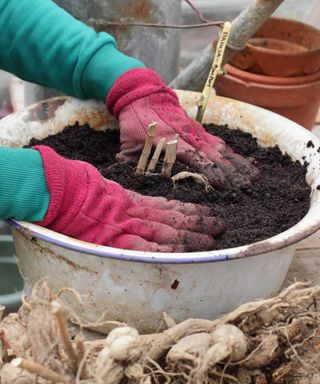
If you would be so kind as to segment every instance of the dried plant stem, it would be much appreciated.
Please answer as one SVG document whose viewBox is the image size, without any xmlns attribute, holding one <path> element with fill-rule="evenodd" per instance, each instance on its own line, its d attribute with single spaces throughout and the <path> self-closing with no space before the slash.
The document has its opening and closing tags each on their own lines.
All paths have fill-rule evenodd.
<svg viewBox="0 0 320 384">
<path fill-rule="evenodd" d="M 163 316 L 164 320 L 167 327 L 168 328 L 170 328 L 176 325 L 177 325 L 177 324 L 172 317 L 165 312 L 164 311 Z"/>
<path fill-rule="evenodd" d="M 11 346 L 10 342 L 9 342 L 5 333 L 3 330 L 0 330 L 0 344 L 2 340 L 4 346 L 6 350 L 6 352 L 9 358 L 11 358 L 15 357 L 15 355 L 14 351 Z"/>
<path fill-rule="evenodd" d="M 166 150 L 165 154 L 164 163 L 162 169 L 162 175 L 166 177 L 171 177 L 172 168 L 175 162 L 179 135 L 176 135 L 176 136 L 175 140 L 169 141 L 166 146 Z"/>
<path fill-rule="evenodd" d="M 165 143 L 165 138 L 161 138 L 158 143 L 152 158 L 147 169 L 147 172 L 153 172 L 155 169 L 156 165 L 158 161 L 164 145 Z"/>
<path fill-rule="evenodd" d="M 135 22 L 119 22 L 109 21 L 102 19 L 89 19 L 88 23 L 94 26 L 101 28 L 111 26 L 132 26 L 136 27 L 137 26 L 148 27 L 169 28 L 180 29 L 195 28 L 212 26 L 221 27 L 225 21 L 215 21 L 206 19 L 203 15 L 191 1 L 192 0 L 185 0 L 185 1 L 197 15 L 203 24 L 180 25 L 164 24 L 147 23 Z"/>
<path fill-rule="evenodd" d="M 211 26 L 220 27 L 223 25 L 224 21 L 215 21 L 198 24 L 177 25 L 173 24 L 164 24 L 136 22 L 117 22 L 99 19 L 92 18 L 88 20 L 88 24 L 96 28 L 104 28 L 112 26 L 117 26 L 122 27 L 120 26 L 131 27 L 150 27 L 157 28 L 180 29 L 188 29 L 208 27 L 213 27 Z"/>
<path fill-rule="evenodd" d="M 148 127 L 146 140 L 140 157 L 139 160 L 135 174 L 137 175 L 141 175 L 144 173 L 146 166 L 151 150 L 155 133 L 155 131 L 157 123 L 153 121 Z"/>
<path fill-rule="evenodd" d="M 192 9 L 198 16 L 201 21 L 205 23 L 209 23 L 213 21 L 213 20 L 206 19 L 203 15 L 191 1 L 192 0 L 185 0 L 185 1 Z"/>
<path fill-rule="evenodd" d="M 63 344 L 64 344 L 65 351 L 69 358 L 74 368 L 76 367 L 77 359 L 77 357 L 74 351 L 71 341 L 66 318 L 63 306 L 57 301 L 55 300 L 51 302 L 51 311 L 56 317 L 58 324 Z"/>
<path fill-rule="evenodd" d="M 66 293 L 70 293 L 81 305 L 83 302 L 82 297 L 87 296 L 87 295 L 82 294 L 81 296 L 75 289 L 68 287 L 63 287 L 57 292 L 57 296 L 59 299 L 61 295 Z"/>
<path fill-rule="evenodd" d="M 77 337 L 75 341 L 76 341 L 77 359 L 77 369 L 79 369 L 81 370 L 80 374 L 80 378 L 83 379 L 88 379 L 89 377 L 89 375 L 87 369 L 86 362 L 84 361 L 85 355 L 84 340 L 85 340 L 83 336 L 78 336 L 80 337 Z"/>
<path fill-rule="evenodd" d="M 59 374 L 48 368 L 32 361 L 22 358 L 15 358 L 11 363 L 14 367 L 19 368 L 26 370 L 31 373 L 35 374 L 46 380 L 56 383 L 70 384 L 70 382 L 69 378 L 63 375 Z"/>
</svg>

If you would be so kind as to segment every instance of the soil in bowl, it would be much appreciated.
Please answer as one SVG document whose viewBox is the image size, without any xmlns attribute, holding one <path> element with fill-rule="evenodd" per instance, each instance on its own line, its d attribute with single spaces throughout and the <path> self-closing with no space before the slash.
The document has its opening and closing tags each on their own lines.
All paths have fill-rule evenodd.
<svg viewBox="0 0 320 384">
<path fill-rule="evenodd" d="M 212 207 L 216 215 L 224 219 L 226 226 L 225 232 L 216 239 L 216 249 L 222 249 L 240 246 L 263 240 L 278 234 L 290 228 L 302 219 L 308 211 L 310 203 L 310 188 L 305 180 L 306 170 L 306 165 L 302 166 L 299 162 L 293 162 L 289 156 L 282 154 L 278 147 L 268 148 L 259 147 L 255 139 L 250 134 L 237 130 L 232 130 L 225 126 L 207 125 L 206 129 L 211 133 L 220 137 L 235 151 L 243 156 L 253 158 L 260 171 L 260 177 L 253 182 L 251 186 L 236 190 L 211 191 L 207 193 L 202 186 L 189 179 L 173 183 L 171 179 L 163 177 L 158 174 L 150 176 L 138 176 L 134 174 L 137 162 L 122 164 L 116 162 L 115 155 L 120 150 L 119 131 L 95 131 L 87 125 L 81 126 L 77 125 L 65 127 L 63 132 L 50 136 L 43 140 L 31 139 L 29 146 L 42 144 L 47 145 L 66 158 L 86 161 L 97 167 L 104 177 L 116 181 L 124 187 L 145 195 L 166 197 L 168 199 L 177 199 L 184 202 L 191 202 Z M 172 176 L 181 171 L 194 171 L 178 161 L 174 165 Z"/>
</svg>

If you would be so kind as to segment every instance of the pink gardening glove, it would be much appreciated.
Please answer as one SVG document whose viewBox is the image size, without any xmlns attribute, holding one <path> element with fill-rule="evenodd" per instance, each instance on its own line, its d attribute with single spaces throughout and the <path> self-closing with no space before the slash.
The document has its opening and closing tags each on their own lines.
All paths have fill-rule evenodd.
<svg viewBox="0 0 320 384">
<path fill-rule="evenodd" d="M 173 90 L 165 85 L 158 74 L 151 69 L 143 68 L 128 70 L 117 79 L 107 97 L 106 103 L 109 111 L 119 119 L 121 148 L 118 158 L 119 161 L 126 161 L 141 153 L 146 136 L 147 127 L 153 121 L 157 122 L 156 135 L 154 142 L 157 143 L 161 137 L 165 137 L 170 141 L 177 132 L 180 136 L 177 152 L 177 159 L 194 168 L 199 172 L 207 176 L 212 185 L 218 188 L 228 186 L 236 188 L 250 184 L 251 180 L 258 175 L 258 171 L 250 162 L 227 147 L 223 140 L 206 132 L 202 125 L 188 117 L 180 105 L 177 97 Z"/>
<path fill-rule="evenodd" d="M 71 237 L 93 243 L 134 250 L 170 252 L 181 252 L 213 249 L 214 241 L 212 237 L 222 232 L 224 228 L 222 221 L 212 216 L 209 208 L 192 204 L 185 204 L 178 201 L 168 201 L 163 198 L 148 197 L 126 190 L 116 183 L 103 178 L 96 168 L 85 162 L 65 159 L 46 146 L 41 146 L 32 147 L 39 151 L 42 156 L 47 183 L 50 194 L 50 204 L 44 221 L 38 224 Z"/>
</svg>

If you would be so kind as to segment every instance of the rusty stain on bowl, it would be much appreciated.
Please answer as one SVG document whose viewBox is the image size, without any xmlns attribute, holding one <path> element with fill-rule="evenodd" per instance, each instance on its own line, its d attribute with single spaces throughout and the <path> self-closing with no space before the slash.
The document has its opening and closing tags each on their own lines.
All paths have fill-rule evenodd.
<svg viewBox="0 0 320 384">
<path fill-rule="evenodd" d="M 58 108 L 65 103 L 66 99 L 58 99 L 57 97 L 57 99 L 49 103 L 45 101 L 43 102 L 38 103 L 35 107 L 29 110 L 29 113 L 22 119 L 26 122 L 35 121 L 45 121 L 55 116 L 55 113 Z"/>
</svg>

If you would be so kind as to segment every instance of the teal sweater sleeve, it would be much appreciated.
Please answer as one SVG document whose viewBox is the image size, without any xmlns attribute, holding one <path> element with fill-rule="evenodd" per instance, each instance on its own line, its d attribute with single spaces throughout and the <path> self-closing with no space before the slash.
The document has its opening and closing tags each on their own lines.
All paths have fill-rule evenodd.
<svg viewBox="0 0 320 384">
<path fill-rule="evenodd" d="M 0 146 L 0 219 L 7 219 L 12 217 L 19 220 L 32 221 L 43 221 L 48 208 L 50 197 L 47 187 L 41 154 L 36 150 L 30 149 L 13 149 Z"/>
<path fill-rule="evenodd" d="M 25 80 L 53 88 L 82 99 L 93 98 L 103 101 L 118 76 L 130 69 L 144 66 L 145 65 L 136 59 L 126 56 L 117 50 L 115 40 L 107 33 L 97 33 L 91 28 L 77 20 L 50 0 L 0 0 L 0 68 L 12 73 Z"/>
<path fill-rule="evenodd" d="M 105 33 L 97 33 L 92 29 L 74 18 L 50 0 L 0 0 L 0 68 L 12 73 L 25 80 L 53 88 L 79 98 L 93 98 L 103 101 L 118 76 L 130 69 L 145 66 L 139 61 L 125 55 L 117 50 L 115 40 L 109 35 Z M 43 221 L 51 199 L 46 183 L 41 156 L 38 151 L 30 149 L 12 149 L 0 147 L 0 219 L 14 218 L 29 221 Z"/>
</svg>

